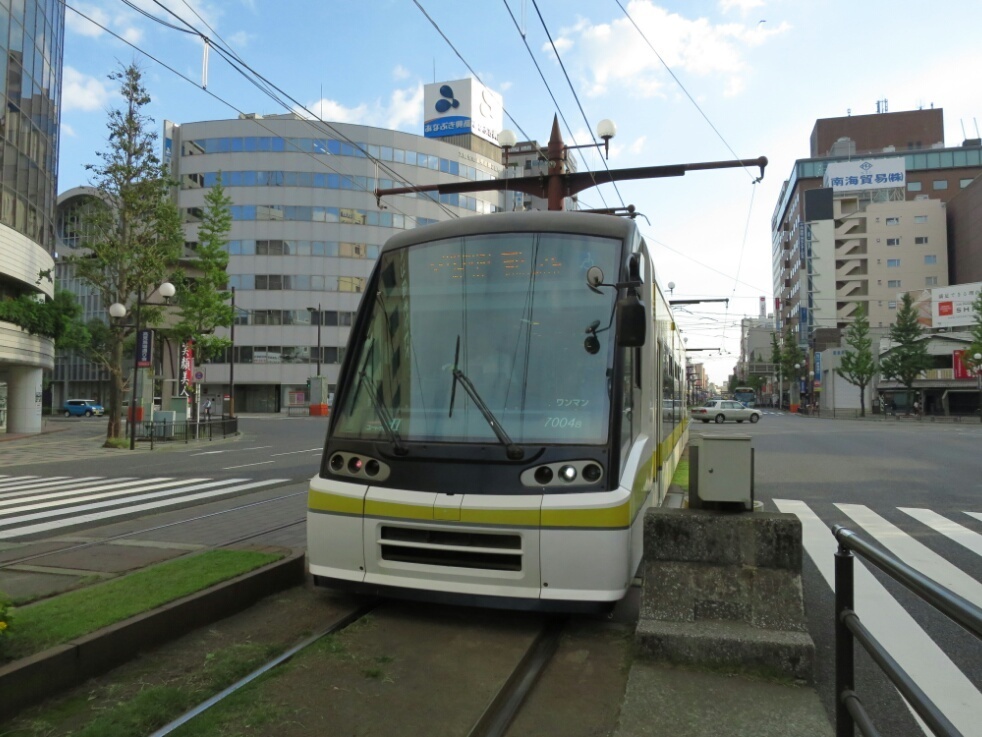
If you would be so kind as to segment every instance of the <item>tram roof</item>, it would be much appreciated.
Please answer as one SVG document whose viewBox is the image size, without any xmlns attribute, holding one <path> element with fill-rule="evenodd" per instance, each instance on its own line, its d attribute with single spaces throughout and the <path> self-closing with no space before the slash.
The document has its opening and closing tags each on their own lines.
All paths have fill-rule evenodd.
<svg viewBox="0 0 982 737">
<path fill-rule="evenodd" d="M 613 215 L 570 211 L 521 211 L 464 217 L 398 233 L 387 240 L 382 250 L 387 251 L 427 242 L 449 238 L 487 233 L 528 232 L 534 231 L 587 234 L 622 239 L 637 231 L 633 220 Z"/>
</svg>

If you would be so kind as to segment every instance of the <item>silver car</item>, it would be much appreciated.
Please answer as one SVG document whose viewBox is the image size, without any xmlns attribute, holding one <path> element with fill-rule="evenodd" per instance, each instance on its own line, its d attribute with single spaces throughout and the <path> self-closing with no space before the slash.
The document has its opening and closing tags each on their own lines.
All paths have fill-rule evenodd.
<svg viewBox="0 0 982 737">
<path fill-rule="evenodd" d="M 713 421 L 718 424 L 728 421 L 734 421 L 741 423 L 747 420 L 752 423 L 758 422 L 761 416 L 761 411 L 749 408 L 740 402 L 733 400 L 723 400 L 715 399 L 708 401 L 701 406 L 690 408 L 690 415 L 693 421 L 699 420 L 705 423 Z"/>
</svg>

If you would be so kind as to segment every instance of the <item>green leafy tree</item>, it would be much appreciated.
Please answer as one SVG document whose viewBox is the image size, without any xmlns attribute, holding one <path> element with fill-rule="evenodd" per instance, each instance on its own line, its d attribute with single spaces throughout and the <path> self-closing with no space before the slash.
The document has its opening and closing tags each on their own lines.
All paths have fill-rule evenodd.
<svg viewBox="0 0 982 737">
<path fill-rule="evenodd" d="M 193 343 L 195 366 L 231 347 L 231 339 L 214 335 L 216 327 L 229 327 L 233 320 L 233 310 L 229 301 L 230 293 L 227 289 L 227 275 L 228 255 L 225 248 L 232 223 L 230 207 L 232 200 L 226 195 L 219 175 L 217 183 L 206 193 L 203 218 L 198 230 L 198 243 L 195 250 L 195 257 L 189 266 L 195 273 L 190 276 L 182 272 L 175 278 L 180 319 L 168 332 L 171 337 L 180 342 L 190 339 Z"/>
<path fill-rule="evenodd" d="M 982 291 L 980 291 L 973 303 L 974 319 L 974 324 L 971 332 L 972 338 L 972 342 L 965 351 L 966 362 L 974 372 L 982 371 L 982 360 L 976 361 L 974 357 L 976 353 L 982 355 Z"/>
<path fill-rule="evenodd" d="M 839 373 L 848 382 L 860 388 L 861 404 L 861 416 L 865 416 L 865 389 L 869 384 L 875 372 L 875 364 L 872 352 L 872 340 L 869 333 L 869 324 L 864 306 L 860 305 L 853 322 L 847 327 L 844 338 L 845 342 L 851 349 L 845 352 L 841 359 Z"/>
<path fill-rule="evenodd" d="M 924 331 L 918 321 L 918 313 L 913 304 L 913 299 L 909 293 L 905 293 L 902 297 L 895 321 L 891 327 L 889 336 L 893 345 L 881 361 L 881 371 L 884 378 L 896 380 L 905 387 L 908 407 L 912 405 L 913 383 L 919 375 L 931 366 L 931 360 L 925 342 L 920 339 Z"/>
<path fill-rule="evenodd" d="M 109 75 L 109 79 L 119 84 L 123 107 L 109 111 L 107 150 L 96 154 L 101 163 L 86 165 L 98 194 L 81 212 L 84 253 L 72 258 L 78 276 L 92 286 L 106 307 L 118 301 L 132 314 L 139 299 L 145 300 L 172 271 L 179 255 L 183 237 L 180 217 L 169 191 L 171 182 L 157 154 L 157 137 L 152 120 L 142 112 L 151 99 L 143 84 L 141 71 L 137 65 L 131 64 Z M 121 408 L 127 367 L 124 358 L 124 343 L 135 330 L 133 319 L 112 321 L 102 333 L 103 340 L 95 341 L 86 355 L 108 371 L 111 379 L 108 406 L 107 445 L 121 436 Z M 141 327 L 153 326 L 161 320 L 161 309 L 144 306 L 140 315 Z M 98 354 L 94 350 L 96 343 L 102 347 Z"/>
<path fill-rule="evenodd" d="M 972 341 L 964 353 L 966 363 L 973 372 L 977 374 L 982 373 L 982 360 L 975 360 L 974 355 L 982 355 L 982 291 L 980 291 L 973 303 L 974 319 L 974 324 L 971 333 L 972 337 Z M 980 393 L 980 405 L 979 409 L 980 415 L 980 421 L 982 421 L 982 393 Z"/>
<path fill-rule="evenodd" d="M 67 290 L 56 290 L 53 300 L 38 299 L 32 295 L 22 295 L 17 298 L 0 301 L 0 320 L 14 323 L 30 334 L 54 339 L 60 348 L 72 348 L 78 345 L 84 345 L 87 340 L 87 332 L 79 319 L 82 309 L 72 293 Z"/>
</svg>

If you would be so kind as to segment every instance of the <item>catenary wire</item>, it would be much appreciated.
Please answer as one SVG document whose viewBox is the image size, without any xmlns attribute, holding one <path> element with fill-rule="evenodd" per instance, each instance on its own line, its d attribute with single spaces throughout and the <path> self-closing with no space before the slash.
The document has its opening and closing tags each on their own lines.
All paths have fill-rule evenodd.
<svg viewBox="0 0 982 737">
<path fill-rule="evenodd" d="M 307 124 L 320 132 L 315 122 L 319 124 L 360 151 L 379 168 L 400 181 L 398 173 L 381 160 L 374 157 L 355 141 L 349 138 L 336 128 L 322 119 L 293 97 L 250 66 L 216 34 L 223 45 L 216 44 L 214 40 L 205 35 L 183 18 L 157 0 L 152 1 L 189 28 L 190 32 L 196 34 L 222 57 L 235 71 L 278 104 L 288 111 L 303 110 L 310 118 L 302 116 Z M 428 197 L 450 217 L 455 218 L 460 217 L 436 198 Z M 188 6 L 209 30 L 213 30 L 193 9 Z M 148 15 L 153 20 L 160 20 L 154 16 Z M 407 184 L 412 188 L 416 185 Z"/>
<path fill-rule="evenodd" d="M 587 129 L 594 145 L 598 145 L 589 121 L 581 103 L 579 97 L 563 63 L 561 55 L 552 38 L 551 34 L 539 8 L 536 0 L 532 0 L 533 5 L 548 39 L 551 47 L 562 70 L 578 108 L 587 126 Z M 623 208 L 625 203 L 623 198 L 616 183 L 612 181 L 613 188 Z M 600 159 L 604 167 L 609 173 L 609 168 L 605 160 Z"/>
<path fill-rule="evenodd" d="M 698 104 L 663 58 L 619 0 L 614 0 L 624 14 L 679 87 L 719 138 L 736 160 L 741 158 L 734 150 Z M 752 180 L 757 178 L 747 167 L 743 167 Z"/>
<path fill-rule="evenodd" d="M 123 37 L 71 5 L 65 0 L 57 0 L 65 7 L 115 38 L 195 87 L 202 90 L 206 94 L 241 115 L 245 115 L 245 112 L 213 92 L 203 87 L 159 58 Z M 348 179 L 357 187 L 357 182 L 350 178 L 357 176 L 348 172 L 342 172 L 308 152 L 297 150 L 330 171 Z M 332 129 L 335 134 L 352 145 L 377 164 L 382 163 L 370 155 L 355 142 L 336 129 Z M 254 122 L 273 136 L 280 139 L 284 138 L 257 118 Z M 387 173 L 391 173 L 397 183 L 411 187 L 416 186 L 403 181 L 397 172 L 385 167 Z M 427 198 L 453 217 L 459 217 L 438 200 L 428 197 Z M 390 204 L 389 208 L 409 218 L 416 218 L 396 206 Z M 374 192 L 361 187 L 361 191 L 374 196 Z M 304 119 L 301 115 L 301 120 L 309 124 L 314 121 Z M 253 80 L 249 80 L 261 90 L 263 89 Z M 277 101 L 288 109 L 290 108 L 285 103 Z M 199 37 L 208 38 L 196 32 Z M 160 20 L 151 15 L 151 19 Z M 218 50 L 218 46 L 212 46 Z"/>
</svg>

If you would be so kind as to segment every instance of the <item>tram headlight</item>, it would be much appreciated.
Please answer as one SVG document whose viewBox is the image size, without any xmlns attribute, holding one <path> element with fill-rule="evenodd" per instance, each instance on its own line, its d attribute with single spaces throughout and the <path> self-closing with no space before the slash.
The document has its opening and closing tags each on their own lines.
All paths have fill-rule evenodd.
<svg viewBox="0 0 982 737">
<path fill-rule="evenodd" d="M 378 461 L 373 459 L 368 461 L 365 465 L 365 473 L 370 477 L 374 477 L 379 474 L 380 469 L 380 465 Z"/>
<path fill-rule="evenodd" d="M 344 468 L 345 462 L 343 456 L 337 453 L 331 457 L 330 462 L 330 468 L 336 472 L 340 472 Z"/>
<path fill-rule="evenodd" d="M 571 465 L 563 465 L 559 471 L 559 475 L 562 480 L 569 483 L 573 482 L 577 477 L 577 472 L 575 467 Z"/>
<path fill-rule="evenodd" d="M 584 480 L 592 483 L 598 481 L 602 475 L 602 469 L 598 464 L 590 463 L 583 468 L 582 473 Z"/>
<path fill-rule="evenodd" d="M 536 469 L 534 476 L 536 482 L 542 485 L 546 485 L 552 481 L 554 475 L 552 469 L 548 466 L 542 466 Z"/>
<path fill-rule="evenodd" d="M 348 462 L 348 471 L 353 474 L 357 474 L 362 470 L 363 464 L 362 459 L 352 455 Z"/>
</svg>

